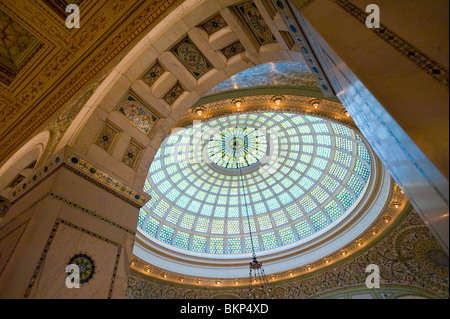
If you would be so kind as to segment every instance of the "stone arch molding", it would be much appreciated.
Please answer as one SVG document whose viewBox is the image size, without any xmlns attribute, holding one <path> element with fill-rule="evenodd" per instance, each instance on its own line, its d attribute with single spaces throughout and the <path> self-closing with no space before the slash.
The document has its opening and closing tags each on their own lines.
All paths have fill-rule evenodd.
<svg viewBox="0 0 450 319">
<path fill-rule="evenodd" d="M 190 108 L 210 90 L 235 74 L 259 64 L 277 61 L 293 61 L 306 63 L 302 55 L 282 34 L 285 27 L 280 18 L 271 14 L 261 0 L 254 1 L 271 30 L 276 41 L 266 44 L 257 43 L 249 30 L 232 11 L 231 7 L 243 1 L 229 0 L 190 0 L 185 1 L 149 32 L 120 62 L 87 102 L 62 139 L 55 152 L 68 145 L 79 153 L 84 154 L 104 168 L 114 168 L 114 174 L 136 190 L 142 190 L 151 163 L 160 145 L 183 115 Z M 121 104 L 130 95 L 145 106 L 158 120 L 153 129 L 147 134 L 143 133 L 129 122 L 118 110 Z M 187 36 L 209 65 L 207 72 L 197 78 L 176 56 L 172 49 L 182 42 Z M 200 26 L 220 14 L 226 23 L 225 27 L 210 35 Z M 114 138 L 110 145 L 102 149 L 96 143 L 105 128 L 113 132 Z M 156 66 L 165 70 L 151 86 L 142 78 Z M 124 160 L 132 145 L 139 150 L 136 162 L 128 166 Z M 231 57 L 225 56 L 224 49 L 237 42 L 242 45 L 241 52 Z M 173 103 L 165 97 L 178 86 L 180 94 Z"/>
<path fill-rule="evenodd" d="M 34 137 L 18 150 L 5 164 L 0 167 L 0 194 L 7 196 L 8 194 L 8 186 L 20 173 L 26 178 L 32 170 L 40 165 L 41 160 L 43 160 L 43 155 L 51 136 L 51 131 L 45 130 Z M 32 168 L 26 168 L 33 163 Z"/>
</svg>

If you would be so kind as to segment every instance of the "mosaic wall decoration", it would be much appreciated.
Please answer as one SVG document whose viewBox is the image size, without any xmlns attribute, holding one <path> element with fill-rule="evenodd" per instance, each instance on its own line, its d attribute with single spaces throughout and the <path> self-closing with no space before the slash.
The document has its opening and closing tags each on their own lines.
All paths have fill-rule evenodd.
<svg viewBox="0 0 450 319">
<path fill-rule="evenodd" d="M 210 20 L 203 24 L 201 26 L 209 36 L 210 36 L 221 29 L 227 26 L 227 24 L 226 22 L 220 14 L 214 17 Z"/>
<path fill-rule="evenodd" d="M 448 88 L 449 86 L 449 70 L 439 63 L 399 36 L 382 24 L 380 24 L 380 27 L 371 29 L 375 34 L 385 41 L 419 67 L 432 77 L 435 80 Z M 365 24 L 368 13 L 367 13 L 360 9 L 350 2 L 345 0 L 334 0 L 335 3 L 362 23 Z"/>
<path fill-rule="evenodd" d="M 10 85 L 16 76 L 27 63 L 39 50 L 44 44 L 4 12 L 0 9 L 0 82 L 6 85 Z"/>
<path fill-rule="evenodd" d="M 170 89 L 168 93 L 163 97 L 164 101 L 170 105 L 172 105 L 181 95 L 185 90 L 182 87 L 179 82 L 171 89 Z"/>
<path fill-rule="evenodd" d="M 156 81 L 165 71 L 161 65 L 157 62 L 144 76 L 142 79 L 147 85 L 152 86 Z"/>
<path fill-rule="evenodd" d="M 413 209 L 393 231 L 375 245 L 342 263 L 314 273 L 313 275 L 303 276 L 282 282 L 272 284 L 275 299 L 355 298 L 376 299 L 393 299 L 408 296 L 427 298 L 449 298 L 448 256 L 438 244 L 418 214 Z M 135 272 L 130 277 L 126 297 L 130 299 L 152 299 L 167 298 L 208 299 L 212 298 L 223 299 L 247 299 L 248 286 L 223 289 L 205 289 L 201 286 L 197 287 L 191 287 L 164 283 Z M 367 274 L 365 270 L 368 264 L 379 264 L 381 277 L 379 289 L 366 289 L 365 284 Z M 439 265 L 440 269 L 435 269 L 435 265 Z"/>
<path fill-rule="evenodd" d="M 149 134 L 155 126 L 159 119 L 159 117 L 148 109 L 145 105 L 137 100 L 133 96 L 129 95 L 122 103 L 119 107 L 118 111 L 127 118 L 130 122 L 132 124 L 142 132 L 145 134 Z"/>
<path fill-rule="evenodd" d="M 190 72 L 197 80 L 199 78 L 213 68 L 211 64 L 204 56 L 201 52 L 187 36 L 173 48 L 172 51 L 175 55 Z"/>
<path fill-rule="evenodd" d="M 106 124 L 100 133 L 98 139 L 97 137 L 96 145 L 97 145 L 106 151 L 108 151 L 111 145 L 118 133 L 118 130 L 114 128 L 110 125 Z"/>
<path fill-rule="evenodd" d="M 125 164 L 132 168 L 133 168 L 135 164 L 142 149 L 139 145 L 132 140 L 127 148 L 127 149 L 122 160 Z"/>
<path fill-rule="evenodd" d="M 79 284 L 81 285 L 85 285 L 89 283 L 93 278 L 94 277 L 96 268 L 95 263 L 91 256 L 85 253 L 81 252 L 72 256 L 67 263 L 67 265 L 75 265 L 79 267 Z"/>
<path fill-rule="evenodd" d="M 308 42 L 306 37 L 301 28 L 294 14 L 285 0 L 272 0 L 273 4 L 283 19 L 293 40 L 299 49 L 305 59 L 325 97 L 331 97 L 335 96 L 332 88 L 321 66 Z"/>
<path fill-rule="evenodd" d="M 314 76 L 306 64 L 288 61 L 282 61 L 280 62 L 274 62 L 263 64 L 257 66 L 243 71 L 226 80 L 208 92 L 208 94 L 213 94 L 245 88 L 262 87 L 280 87 L 287 86 L 312 88 L 318 90 L 318 85 Z"/>
<path fill-rule="evenodd" d="M 272 32 L 262 16 L 256 5 L 251 1 L 239 5 L 235 7 L 238 12 L 257 40 L 260 45 L 276 42 L 276 39 L 272 33 Z"/>
<path fill-rule="evenodd" d="M 228 59 L 240 53 L 245 51 L 245 49 L 242 44 L 238 41 L 228 46 L 221 50 L 221 51 L 225 56 Z"/>
</svg>

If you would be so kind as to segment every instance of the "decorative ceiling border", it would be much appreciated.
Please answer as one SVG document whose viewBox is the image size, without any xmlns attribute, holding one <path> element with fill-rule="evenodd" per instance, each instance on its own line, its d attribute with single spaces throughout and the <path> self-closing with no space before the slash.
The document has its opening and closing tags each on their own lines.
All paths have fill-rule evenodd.
<svg viewBox="0 0 450 319">
<path fill-rule="evenodd" d="M 96 166 L 69 150 L 64 150 L 53 157 L 44 165 L 35 171 L 30 177 L 19 184 L 12 189 L 9 196 L 12 205 L 16 203 L 19 199 L 38 185 L 59 169 L 63 167 L 84 178 L 137 208 L 144 206 L 151 197 L 133 189 Z"/>
<path fill-rule="evenodd" d="M 396 50 L 403 55 L 438 82 L 447 88 L 449 88 L 449 70 L 414 46 L 389 29 L 384 25 L 380 23 L 380 28 L 372 28 L 373 32 Z M 333 0 L 340 7 L 359 21 L 365 25 L 368 14 L 364 12 L 356 6 L 347 0 Z"/>
<path fill-rule="evenodd" d="M 54 98 L 49 100 L 32 116 L 25 121 L 21 122 L 19 127 L 14 130 L 14 132 L 2 140 L 0 147 L 0 161 L 3 161 L 8 155 L 12 154 L 16 147 L 18 146 L 47 120 L 59 109 L 75 94 L 86 85 L 107 65 L 124 51 L 130 49 L 130 45 L 140 38 L 149 27 L 162 19 L 170 13 L 182 1 L 178 0 L 165 0 L 158 8 L 154 8 L 154 3 L 148 6 L 132 21 L 127 26 L 121 33 L 117 35 L 86 65 L 62 87 L 53 96 Z M 127 18 L 138 9 L 135 8 L 132 12 L 127 15 Z M 116 28 L 109 31 L 111 34 Z M 93 53 L 94 48 L 88 51 Z M 123 36 L 126 32 L 126 37 Z"/>
<path fill-rule="evenodd" d="M 318 259 L 314 262 L 292 269 L 268 275 L 270 281 L 278 284 L 312 275 L 317 272 L 326 270 L 346 262 L 360 255 L 368 250 L 389 235 L 402 220 L 412 211 L 412 207 L 401 189 L 395 184 L 387 201 L 378 218 L 366 232 L 360 235 L 358 239 L 335 252 L 327 256 Z M 138 257 L 133 255 L 131 266 L 132 272 L 139 274 L 149 279 L 163 280 L 164 284 L 168 284 L 183 288 L 191 287 L 202 288 L 206 287 L 225 288 L 241 288 L 248 285 L 248 277 L 224 278 L 219 277 L 215 278 L 187 275 L 178 272 L 174 272 L 163 269 L 153 265 Z"/>
<path fill-rule="evenodd" d="M 333 97 L 336 95 L 328 79 L 312 49 L 295 15 L 288 2 L 284 0 L 271 0 L 274 6 L 281 16 L 287 27 L 292 38 L 299 49 L 317 81 L 321 90 L 325 97 Z"/>
</svg>

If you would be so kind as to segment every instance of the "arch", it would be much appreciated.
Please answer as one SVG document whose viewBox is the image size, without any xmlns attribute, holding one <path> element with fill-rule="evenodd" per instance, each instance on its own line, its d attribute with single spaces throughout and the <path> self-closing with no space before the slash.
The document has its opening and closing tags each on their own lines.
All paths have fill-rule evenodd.
<svg viewBox="0 0 450 319">
<path fill-rule="evenodd" d="M 9 185 L 20 176 L 27 177 L 34 169 L 40 165 L 40 161 L 50 139 L 50 131 L 45 130 L 34 137 L 15 153 L 0 169 L 0 189 L 2 194 L 7 196 Z"/>
</svg>

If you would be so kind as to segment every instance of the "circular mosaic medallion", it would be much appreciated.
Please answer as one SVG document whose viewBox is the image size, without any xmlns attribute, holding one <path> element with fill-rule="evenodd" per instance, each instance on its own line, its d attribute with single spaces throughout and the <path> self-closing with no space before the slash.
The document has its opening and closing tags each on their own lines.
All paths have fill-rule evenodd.
<svg viewBox="0 0 450 319">
<path fill-rule="evenodd" d="M 416 244 L 414 250 L 417 257 L 421 264 L 425 267 L 431 271 L 447 277 L 449 276 L 449 258 L 447 254 L 442 250 L 437 241 L 433 240 L 428 240 L 426 241 L 422 241 Z"/>
<path fill-rule="evenodd" d="M 68 262 L 67 265 L 69 265 L 73 264 L 79 267 L 80 273 L 80 279 L 79 283 L 82 285 L 86 284 L 91 281 L 95 273 L 95 268 L 96 268 L 93 258 L 88 255 L 84 253 L 78 253 L 71 257 Z"/>
<path fill-rule="evenodd" d="M 208 156 L 212 162 L 221 167 L 234 169 L 247 167 L 256 163 L 266 154 L 267 148 L 267 142 L 265 134 L 260 130 L 250 127 L 230 127 L 215 135 L 213 137 L 208 144 Z"/>
</svg>

